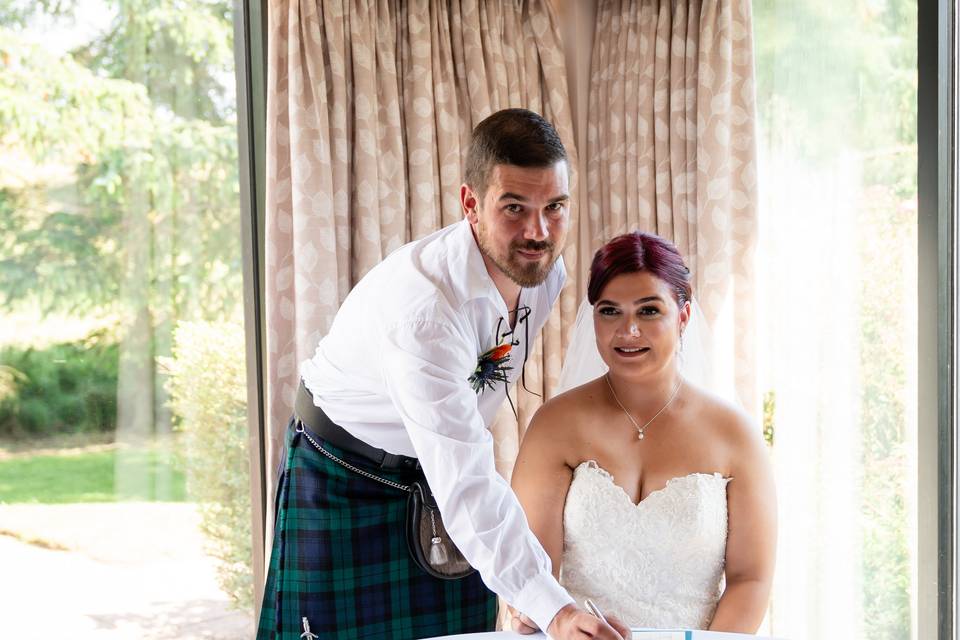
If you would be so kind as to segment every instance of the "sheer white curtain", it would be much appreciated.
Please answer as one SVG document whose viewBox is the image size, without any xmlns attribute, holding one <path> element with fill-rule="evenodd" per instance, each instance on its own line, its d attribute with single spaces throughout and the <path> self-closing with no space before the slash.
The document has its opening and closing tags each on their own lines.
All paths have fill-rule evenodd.
<svg viewBox="0 0 960 640">
<path fill-rule="evenodd" d="M 758 382 L 772 436 L 780 515 L 780 543 L 770 618 L 773 634 L 792 638 L 915 638 L 917 299 L 916 130 L 916 4 L 909 2 L 882 2 L 865 12 L 852 5 L 773 0 L 755 6 L 760 157 L 760 233 L 758 247 Z"/>
<path fill-rule="evenodd" d="M 761 384 L 767 395 L 767 410 L 774 427 L 774 465 L 779 501 L 779 544 L 770 620 L 773 633 L 796 638 L 862 638 L 862 538 L 860 465 L 859 336 L 856 307 L 856 254 L 850 250 L 856 235 L 855 217 L 849 215 L 856 207 L 859 168 L 854 157 L 841 158 L 827 167 L 811 167 L 778 149 L 761 158 L 762 209 L 770 215 L 762 217 L 758 276 L 762 302 L 760 318 Z"/>
</svg>

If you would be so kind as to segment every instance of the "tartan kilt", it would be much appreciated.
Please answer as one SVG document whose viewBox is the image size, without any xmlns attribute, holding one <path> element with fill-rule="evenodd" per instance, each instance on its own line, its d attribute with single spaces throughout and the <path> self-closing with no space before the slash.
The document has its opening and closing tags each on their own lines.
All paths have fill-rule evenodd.
<svg viewBox="0 0 960 640">
<path fill-rule="evenodd" d="M 311 633 L 322 639 L 377 639 L 401 640 L 494 630 L 497 610 L 496 596 L 486 588 L 477 572 L 460 580 L 440 580 L 425 573 L 410 559 L 404 527 L 408 493 L 352 472 L 320 454 L 295 428 L 295 418 L 287 428 L 285 464 L 278 481 L 274 538 L 257 635 L 258 640 L 298 640 L 304 632 L 302 618 L 307 617 Z M 320 440 L 324 449 L 359 468 L 389 480 L 405 484 L 416 477 L 417 473 L 380 471 L 364 459 Z"/>
</svg>

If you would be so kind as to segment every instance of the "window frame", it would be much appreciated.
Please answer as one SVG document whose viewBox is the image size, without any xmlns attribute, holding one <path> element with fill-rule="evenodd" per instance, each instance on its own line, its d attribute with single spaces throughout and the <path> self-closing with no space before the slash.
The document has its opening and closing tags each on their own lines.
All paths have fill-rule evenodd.
<svg viewBox="0 0 960 640">
<path fill-rule="evenodd" d="M 255 620 L 259 618 L 266 567 L 265 530 L 267 518 L 265 439 L 265 397 L 266 382 L 265 331 L 265 300 L 264 235 L 265 213 L 266 116 L 267 0 L 234 0 L 234 51 L 236 66 L 242 253 L 245 349 L 247 381 L 247 419 L 249 431 L 252 563 Z"/>
<path fill-rule="evenodd" d="M 918 399 L 918 518 L 917 637 L 956 640 L 957 580 L 956 548 L 957 514 L 957 344 L 957 119 L 957 1 L 918 2 Z"/>
</svg>

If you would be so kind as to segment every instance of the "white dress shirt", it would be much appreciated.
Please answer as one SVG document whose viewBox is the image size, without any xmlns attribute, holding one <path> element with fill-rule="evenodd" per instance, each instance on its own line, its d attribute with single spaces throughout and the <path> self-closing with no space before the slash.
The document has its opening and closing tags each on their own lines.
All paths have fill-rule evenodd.
<svg viewBox="0 0 960 640">
<path fill-rule="evenodd" d="M 545 629 L 560 608 L 574 601 L 552 576 L 550 559 L 530 529 L 511 487 L 495 470 L 493 440 L 488 426 L 506 397 L 502 382 L 477 394 L 468 381 L 482 353 L 502 342 L 520 340 L 510 353 L 508 377 L 510 385 L 520 377 L 525 351 L 545 322 L 565 280 L 564 264 L 558 259 L 543 285 L 522 289 L 519 306 L 531 308 L 525 323 L 517 321 L 513 336 L 501 337 L 510 330 L 508 309 L 488 273 L 468 222 L 464 220 L 398 249 L 361 279 L 342 304 L 328 334 L 321 340 L 314 357 L 302 363 L 301 374 L 317 405 L 336 423 L 364 442 L 392 453 L 418 457 L 450 536 L 472 566 L 478 570 L 486 585 Z"/>
</svg>

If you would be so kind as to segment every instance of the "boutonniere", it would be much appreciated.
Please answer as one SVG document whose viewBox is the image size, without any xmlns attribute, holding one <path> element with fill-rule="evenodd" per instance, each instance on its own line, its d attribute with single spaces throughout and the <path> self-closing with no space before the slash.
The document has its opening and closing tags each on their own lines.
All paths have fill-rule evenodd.
<svg viewBox="0 0 960 640">
<path fill-rule="evenodd" d="M 467 380 L 478 395 L 486 387 L 492 388 L 496 382 L 507 382 L 507 373 L 512 367 L 506 366 L 512 346 L 509 342 L 491 348 L 479 356 L 476 368 Z"/>
</svg>

